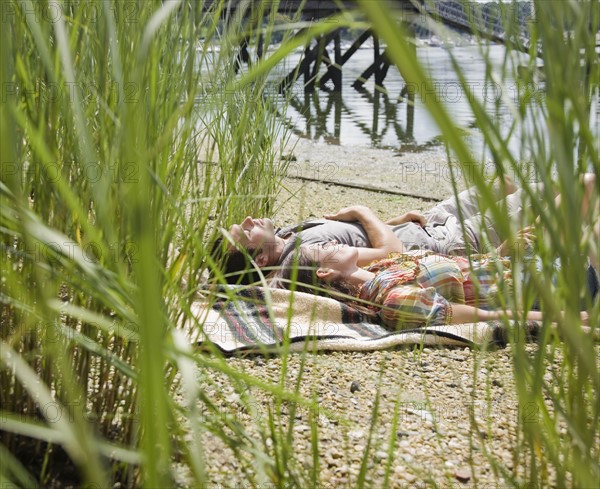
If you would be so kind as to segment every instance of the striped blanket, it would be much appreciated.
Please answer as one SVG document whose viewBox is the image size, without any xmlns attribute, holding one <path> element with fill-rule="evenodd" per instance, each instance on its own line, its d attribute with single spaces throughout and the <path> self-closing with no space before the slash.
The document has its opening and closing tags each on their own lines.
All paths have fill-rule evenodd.
<svg viewBox="0 0 600 489">
<path fill-rule="evenodd" d="M 335 299 L 278 289 L 228 286 L 228 294 L 221 293 L 222 298 L 210 304 L 200 296 L 191 306 L 194 322 L 188 321 L 185 326 L 198 346 L 208 348 L 215 346 L 224 353 L 247 351 L 264 353 L 283 350 L 294 351 L 311 351 L 334 350 L 363 351 L 384 349 L 404 345 L 446 345 L 463 346 L 505 345 L 511 334 L 503 322 L 478 323 L 438 326 L 398 331 L 391 331 Z M 522 331 L 526 340 L 531 339 L 537 332 L 539 325 L 532 321 Z M 226 299 L 226 295 L 232 296 L 232 300 Z"/>
</svg>

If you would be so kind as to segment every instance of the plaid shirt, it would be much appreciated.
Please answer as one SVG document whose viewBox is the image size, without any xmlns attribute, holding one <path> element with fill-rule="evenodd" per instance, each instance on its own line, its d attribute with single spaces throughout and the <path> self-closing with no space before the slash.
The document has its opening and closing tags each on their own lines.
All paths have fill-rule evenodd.
<svg viewBox="0 0 600 489">
<path fill-rule="evenodd" d="M 370 265 L 367 269 L 375 274 L 374 278 L 362 285 L 359 298 L 370 301 L 381 306 L 379 314 L 384 323 L 398 329 L 437 324 L 447 324 L 451 322 L 452 316 L 451 303 L 466 304 L 485 309 L 496 307 L 497 285 L 501 279 L 510 281 L 510 261 L 485 255 L 473 255 L 470 263 L 468 258 L 462 257 L 437 255 L 431 252 L 419 253 L 394 254 L 389 258 Z"/>
</svg>

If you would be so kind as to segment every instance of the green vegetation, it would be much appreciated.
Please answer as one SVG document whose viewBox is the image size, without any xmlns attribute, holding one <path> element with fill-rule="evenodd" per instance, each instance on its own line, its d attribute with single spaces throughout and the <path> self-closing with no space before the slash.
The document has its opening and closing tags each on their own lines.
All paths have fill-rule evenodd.
<svg viewBox="0 0 600 489">
<path fill-rule="evenodd" d="M 0 311 L 0 481 L 24 487 L 93 483 L 105 488 L 118 481 L 134 486 L 171 487 L 176 463 L 196 487 L 205 481 L 203 432 L 212 432 L 234 451 L 250 484 L 308 487 L 319 482 L 317 421 L 309 415 L 315 459 L 309 471 L 293 461 L 293 429 L 276 418 L 282 404 L 313 413 L 317 400 L 300 398 L 298 385 L 286 385 L 286 353 L 279 383 L 270 383 L 233 369 L 219 354 L 196 355 L 177 325 L 194 318 L 189 306 L 206 272 L 214 266 L 207 253 L 218 232 L 215 223 L 233 222 L 250 213 L 269 214 L 287 165 L 280 152 L 285 136 L 264 95 L 268 71 L 294 49 L 337 27 L 356 28 L 360 23 L 342 15 L 333 22 L 314 23 L 299 35 L 293 35 L 299 24 L 283 23 L 270 1 L 255 7 L 245 24 L 238 17 L 222 23 L 223 3 L 218 2 L 206 13 L 197 2 L 159 0 L 66 2 L 2 0 L 0 145 L 1 181 L 0 233 L 2 237 Z M 540 100 L 531 101 L 530 85 L 519 85 L 513 123 L 535 176 L 548 185 L 541 197 L 531 189 L 519 155 L 512 155 L 489 110 L 472 99 L 474 115 L 501 173 L 509 174 L 528 189 L 532 208 L 547 232 L 537 245 L 544 262 L 540 283 L 549 284 L 550 265 L 556 255 L 565 263 L 555 288 L 533 284 L 506 297 L 508 307 L 523 303 L 530 306 L 533 286 L 542 292 L 542 307 L 554 319 L 562 309 L 567 315 L 557 320 L 559 337 L 545 324 L 538 353 L 529 358 L 517 336 L 514 361 L 521 403 L 536 406 L 542 415 L 534 430 L 524 422 L 516 453 L 529 458 L 527 481 L 545 486 L 546 466 L 553 466 L 559 486 L 594 487 L 600 477 L 598 437 L 599 377 L 595 346 L 579 326 L 578 306 L 584 293 L 583 260 L 590 250 L 589 237 L 582 231 L 581 194 L 576 183 L 584 171 L 600 171 L 597 132 L 590 124 L 590 101 L 600 82 L 594 36 L 600 24 L 598 2 L 536 2 L 531 34 L 543 53 L 546 87 Z M 254 405 L 248 386 L 270 393 L 274 401 L 269 416 L 255 419 L 254 435 L 205 396 L 195 375 L 198 368 L 220 371 L 231 378 L 247 410 Z M 387 45 L 389 54 L 407 81 L 421 85 L 429 83 L 392 16 L 380 2 L 364 1 L 358 5 Z M 428 97 L 428 105 L 455 159 L 465 166 L 475 161 L 442 103 Z M 280 48 L 237 75 L 234 60 L 242 38 L 257 48 L 261 32 L 267 45 L 272 35 L 283 40 Z M 486 77 L 502 86 L 515 66 L 510 45 L 500 75 L 489 68 Z M 562 351 L 561 378 L 548 379 L 543 376 L 557 349 Z M 489 210 L 507 234 L 516 233 L 489 197 Z M 564 196 L 561 207 L 552 207 L 551 179 Z M 481 173 L 469 171 L 484 196 L 489 195 Z M 513 473 L 498 471 L 503 484 L 519 484 Z M 592 324 L 598 324 L 599 306 L 588 304 Z M 367 464 L 361 467 L 360 486 L 367 482 Z M 198 416 L 199 403 L 207 408 L 204 417 Z M 532 110 L 544 115 L 531 121 Z M 523 131 L 523 120 L 534 127 Z"/>
</svg>

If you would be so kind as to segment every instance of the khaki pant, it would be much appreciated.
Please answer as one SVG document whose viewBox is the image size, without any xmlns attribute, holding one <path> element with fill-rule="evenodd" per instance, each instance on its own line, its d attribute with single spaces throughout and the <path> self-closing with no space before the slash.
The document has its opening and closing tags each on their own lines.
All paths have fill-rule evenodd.
<svg viewBox="0 0 600 489">
<path fill-rule="evenodd" d="M 443 201 L 424 213 L 427 220 L 426 230 L 438 241 L 444 242 L 443 246 L 451 250 L 467 248 L 480 252 L 487 252 L 498 247 L 504 240 L 500 235 L 498 227 L 492 218 L 489 211 L 481 212 L 482 208 L 477 190 L 474 187 L 460 192 L 457 198 L 453 196 Z M 519 229 L 525 226 L 523 208 L 523 189 L 517 189 L 513 194 L 503 197 L 499 181 L 493 185 L 492 190 L 499 206 L 514 225 Z M 464 223 L 464 232 L 460 222 Z M 541 188 L 541 183 L 536 185 Z M 465 233 L 467 240 L 465 244 Z"/>
</svg>

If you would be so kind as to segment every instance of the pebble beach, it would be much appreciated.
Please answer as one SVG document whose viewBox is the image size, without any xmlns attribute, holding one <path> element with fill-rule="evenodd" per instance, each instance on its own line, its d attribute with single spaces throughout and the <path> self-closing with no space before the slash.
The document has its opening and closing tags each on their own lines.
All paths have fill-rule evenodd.
<svg viewBox="0 0 600 489">
<path fill-rule="evenodd" d="M 225 410 L 238 413 L 236 420 L 242 424 L 258 445 L 277 451 L 273 437 L 257 428 L 271 415 L 278 418 L 283 426 L 291 427 L 294 452 L 285 456 L 290 472 L 307 476 L 299 487 L 352 488 L 364 483 L 366 487 L 422 488 L 431 487 L 499 488 L 508 486 L 507 479 L 527 482 L 528 457 L 519 452 L 524 441 L 516 428 L 524 423 L 538 423 L 542 414 L 537 406 L 519 405 L 515 385 L 515 374 L 512 357 L 515 346 L 510 346 L 488 352 L 465 348 L 410 348 L 372 352 L 333 352 L 314 354 L 291 354 L 285 358 L 256 356 L 227 358 L 230 366 L 268 382 L 283 383 L 292 391 L 296 386 L 305 399 L 315 399 L 317 408 L 293 410 L 288 404 L 275 405 L 272 396 L 257 388 L 249 388 L 245 394 L 251 398 L 252 412 L 242 406 L 239 392 L 227 376 L 207 368 L 198 370 L 199 381 L 206 395 Z M 290 151 L 292 165 L 277 200 L 274 220 L 279 226 L 330 213 L 350 204 L 370 205 L 384 220 L 410 210 L 426 210 L 453 191 L 441 147 L 420 152 L 333 146 L 300 139 Z M 210 487 L 251 487 L 232 450 L 218 437 L 206 432 L 203 442 L 210 459 L 205 461 Z M 554 364 L 549 363 L 545 377 L 552 379 L 562 352 L 553 349 Z M 539 345 L 529 344 L 525 346 L 528 355 L 535 355 Z M 551 468 L 546 476 L 549 487 L 556 484 Z M 316 481 L 309 471 L 317 462 Z M 315 439 L 318 446 L 318 456 L 314 456 Z M 263 487 L 274 487 L 268 479 Z M 316 434 L 311 426 L 316 419 Z"/>
</svg>

